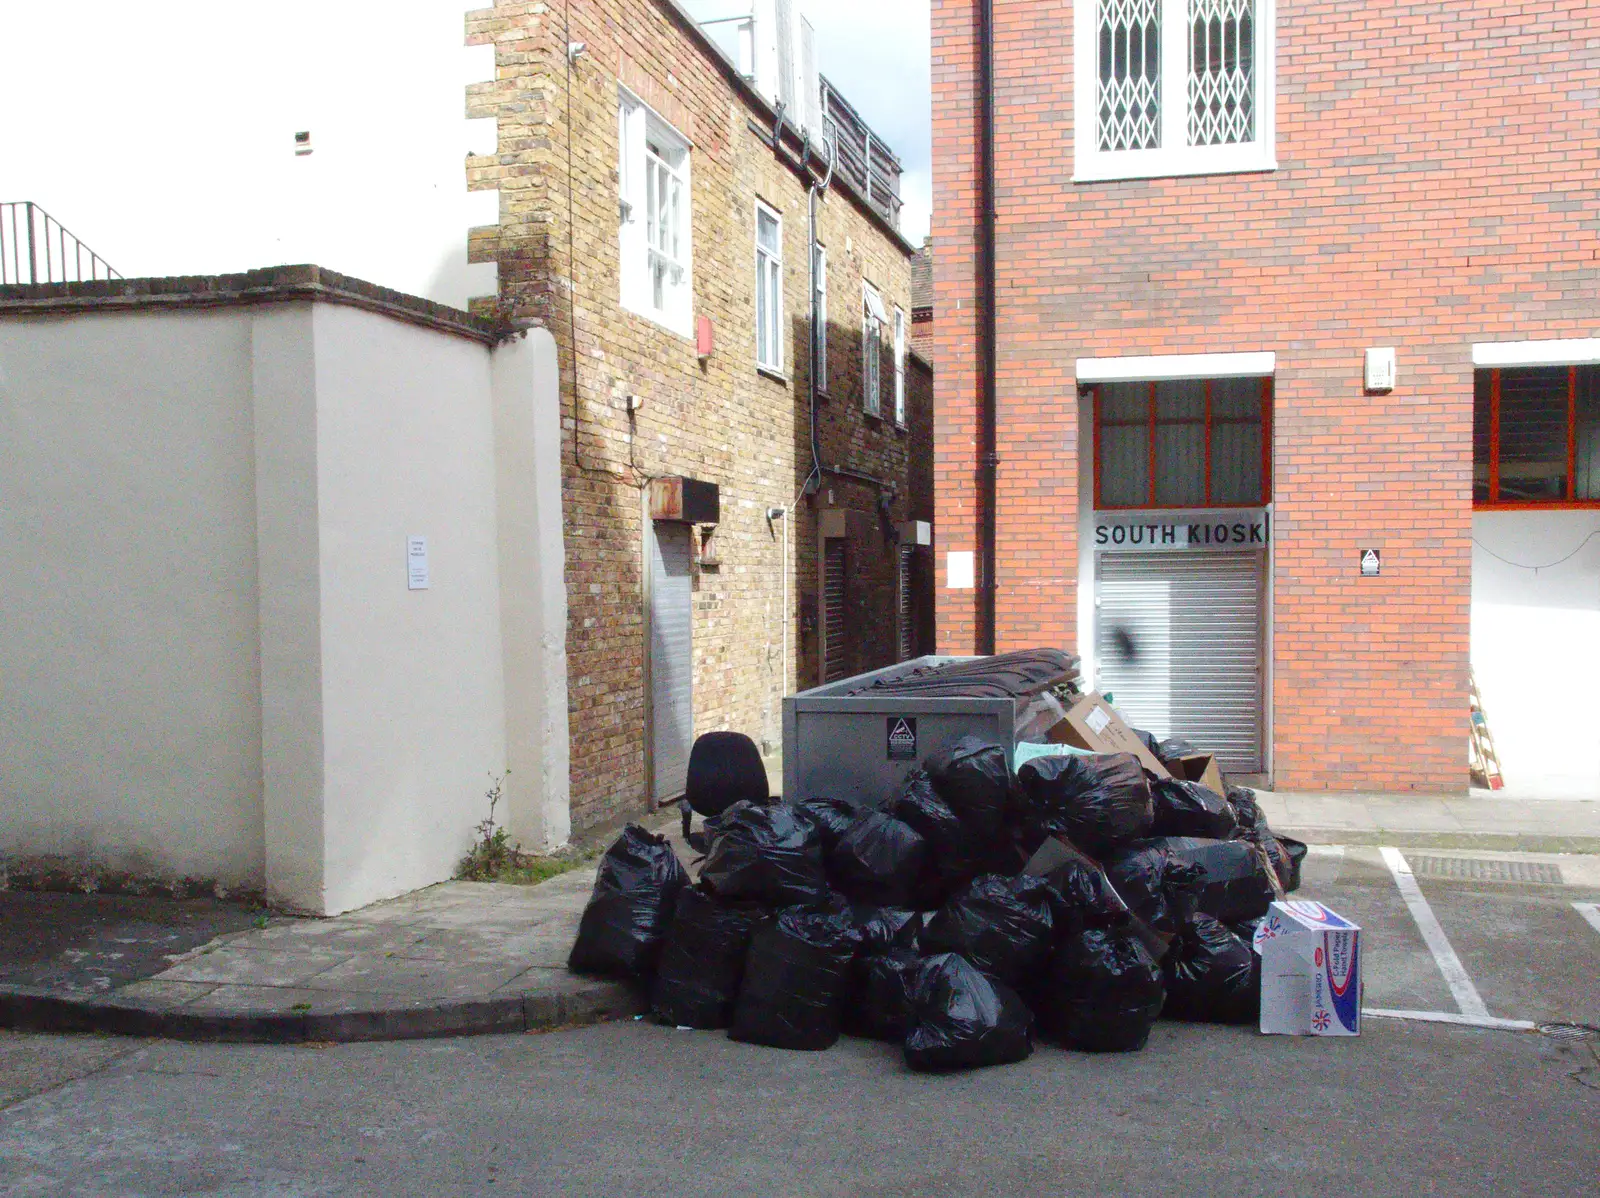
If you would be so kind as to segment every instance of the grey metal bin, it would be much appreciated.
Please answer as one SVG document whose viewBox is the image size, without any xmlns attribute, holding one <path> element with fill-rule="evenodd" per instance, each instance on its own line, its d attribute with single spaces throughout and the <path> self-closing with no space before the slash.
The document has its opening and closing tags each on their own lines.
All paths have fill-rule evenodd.
<svg viewBox="0 0 1600 1198">
<path fill-rule="evenodd" d="M 876 807 L 894 796 L 906 776 L 929 756 L 963 736 L 975 735 L 1001 745 L 1011 756 L 1021 727 L 1049 702 L 1040 697 L 1060 682 L 1077 682 L 1077 657 L 1059 650 L 1036 650 L 987 658 L 927 656 L 797 693 L 783 700 L 784 797 L 795 800 L 819 796 L 850 798 Z"/>
</svg>

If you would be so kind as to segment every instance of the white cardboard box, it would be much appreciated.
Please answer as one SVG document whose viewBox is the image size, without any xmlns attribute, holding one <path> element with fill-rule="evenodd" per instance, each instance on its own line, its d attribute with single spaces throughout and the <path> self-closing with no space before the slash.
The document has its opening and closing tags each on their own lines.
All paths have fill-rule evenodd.
<svg viewBox="0 0 1600 1198">
<path fill-rule="evenodd" d="M 1253 947 L 1261 959 L 1260 1029 L 1262 1033 L 1320 1036 L 1354 1036 L 1359 1034 L 1362 994 L 1359 927 L 1316 901 L 1292 900 L 1274 902 L 1253 936 Z"/>
</svg>

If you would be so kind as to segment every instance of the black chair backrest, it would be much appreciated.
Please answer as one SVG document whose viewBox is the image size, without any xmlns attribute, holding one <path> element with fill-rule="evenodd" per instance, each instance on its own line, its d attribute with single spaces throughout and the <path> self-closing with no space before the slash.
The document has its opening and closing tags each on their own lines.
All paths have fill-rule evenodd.
<svg viewBox="0 0 1600 1198">
<path fill-rule="evenodd" d="M 693 744 L 688 762 L 685 799 L 689 808 L 705 817 L 716 816 L 734 803 L 744 800 L 766 803 L 770 796 L 766 770 L 755 743 L 745 734 L 732 731 L 715 731 L 700 735 Z"/>
</svg>

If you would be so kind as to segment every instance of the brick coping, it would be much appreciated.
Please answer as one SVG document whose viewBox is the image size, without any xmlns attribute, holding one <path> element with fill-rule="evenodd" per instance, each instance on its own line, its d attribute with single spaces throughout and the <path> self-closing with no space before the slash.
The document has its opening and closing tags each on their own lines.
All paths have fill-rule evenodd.
<svg viewBox="0 0 1600 1198">
<path fill-rule="evenodd" d="M 317 301 L 347 305 L 493 346 L 516 330 L 510 325 L 308 263 L 217 275 L 150 277 L 44 284 L 0 285 L 0 317 L 19 315 L 54 315 L 192 308 L 249 306 L 275 303 Z"/>
</svg>

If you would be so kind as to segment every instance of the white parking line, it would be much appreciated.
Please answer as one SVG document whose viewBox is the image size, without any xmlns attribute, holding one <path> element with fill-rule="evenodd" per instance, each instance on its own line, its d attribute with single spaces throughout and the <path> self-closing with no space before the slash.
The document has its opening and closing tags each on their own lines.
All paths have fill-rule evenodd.
<svg viewBox="0 0 1600 1198">
<path fill-rule="evenodd" d="M 1535 1030 L 1538 1025 L 1530 1021 L 1497 1018 L 1488 1016 L 1475 1017 L 1453 1013 L 1398 1009 L 1363 1008 L 1363 1016 L 1441 1023 L 1498 1030 L 1527 1031 Z"/>
<path fill-rule="evenodd" d="M 1572 902 L 1572 906 L 1596 932 L 1600 934 L 1600 903 L 1588 902 Z"/>
<path fill-rule="evenodd" d="M 1422 893 L 1403 855 L 1394 847 L 1381 847 L 1380 852 L 1419 930 L 1460 1009 L 1462 1015 L 1473 1021 L 1487 1021 L 1492 1018 Z"/>
</svg>

